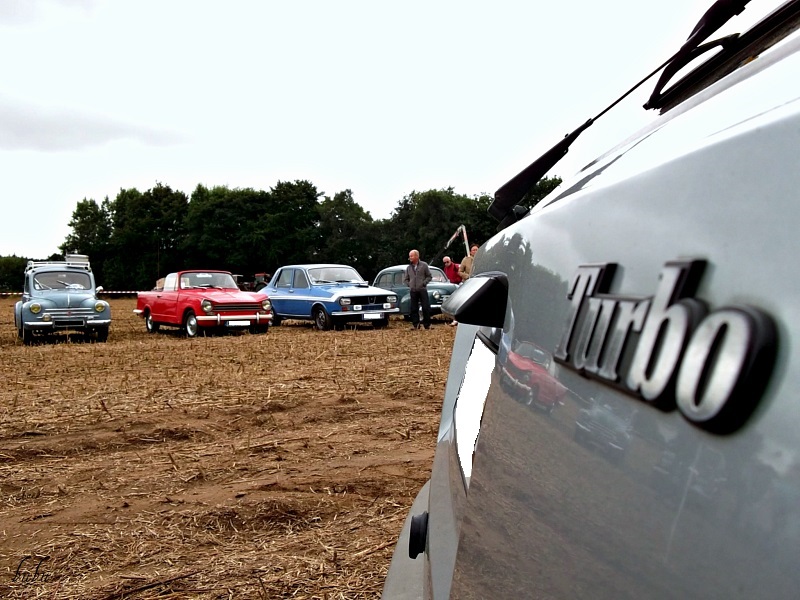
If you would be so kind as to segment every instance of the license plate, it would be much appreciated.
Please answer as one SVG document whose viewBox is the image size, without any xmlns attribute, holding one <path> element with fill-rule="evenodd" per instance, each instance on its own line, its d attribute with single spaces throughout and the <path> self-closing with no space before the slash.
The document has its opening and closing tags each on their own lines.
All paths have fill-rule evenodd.
<svg viewBox="0 0 800 600">
<path fill-rule="evenodd" d="M 235 320 L 231 321 L 228 321 L 228 326 L 235 327 L 245 327 L 250 325 L 250 322 L 246 320 Z"/>
<path fill-rule="evenodd" d="M 363 319 L 366 320 L 375 320 L 383 318 L 383 317 L 382 313 L 364 313 L 363 315 Z"/>
</svg>

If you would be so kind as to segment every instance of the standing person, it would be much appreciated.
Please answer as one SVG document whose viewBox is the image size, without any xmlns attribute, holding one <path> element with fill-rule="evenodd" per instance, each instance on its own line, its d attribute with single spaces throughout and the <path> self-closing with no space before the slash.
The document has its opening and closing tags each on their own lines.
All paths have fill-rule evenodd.
<svg viewBox="0 0 800 600">
<path fill-rule="evenodd" d="M 427 285 L 432 279 L 432 275 L 427 263 L 420 261 L 418 250 L 413 249 L 409 251 L 409 264 L 404 274 L 403 281 L 410 289 L 410 316 L 413 329 L 419 329 L 419 308 L 422 307 L 422 323 L 425 329 L 430 329 L 431 321 L 430 316 L 430 306 L 427 289 Z"/>
<path fill-rule="evenodd" d="M 458 273 L 459 268 L 459 264 L 453 263 L 449 256 L 445 256 L 443 259 L 443 270 L 448 279 L 450 283 L 457 284 L 461 283 L 462 279 Z"/>
<path fill-rule="evenodd" d="M 461 277 L 462 281 L 466 281 L 471 275 L 473 264 L 474 257 L 479 247 L 477 244 L 472 244 L 468 255 L 464 257 L 460 264 L 458 271 L 459 276 Z"/>
</svg>

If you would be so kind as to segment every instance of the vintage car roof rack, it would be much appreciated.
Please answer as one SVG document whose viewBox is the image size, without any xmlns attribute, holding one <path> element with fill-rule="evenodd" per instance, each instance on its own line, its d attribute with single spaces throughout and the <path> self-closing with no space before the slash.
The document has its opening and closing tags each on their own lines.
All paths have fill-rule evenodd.
<svg viewBox="0 0 800 600">
<path fill-rule="evenodd" d="M 47 266 L 74 267 L 84 269 L 90 272 L 91 268 L 88 256 L 79 254 L 67 254 L 64 261 L 40 261 L 28 260 L 25 271 L 27 272 L 35 268 Z"/>
</svg>

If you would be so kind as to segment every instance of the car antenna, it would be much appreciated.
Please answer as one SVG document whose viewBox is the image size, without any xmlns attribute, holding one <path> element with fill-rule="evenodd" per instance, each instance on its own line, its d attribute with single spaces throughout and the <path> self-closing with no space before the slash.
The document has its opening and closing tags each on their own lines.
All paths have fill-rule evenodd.
<svg viewBox="0 0 800 600">
<path fill-rule="evenodd" d="M 645 108 L 650 108 L 654 98 L 660 94 L 661 89 L 673 74 L 699 54 L 696 51 L 701 43 L 733 17 L 741 13 L 750 0 L 717 0 L 704 14 L 693 29 L 687 40 L 676 53 L 655 69 L 594 117 L 588 120 L 547 151 L 496 191 L 488 211 L 500 224 L 497 230 L 502 230 L 527 215 L 531 209 L 518 204 L 526 194 L 544 177 L 546 173 L 566 155 L 570 147 L 582 132 L 662 69 L 665 70 Z M 702 48 L 700 53 L 720 44 L 712 42 Z M 675 62 L 675 68 L 664 69 L 669 65 Z"/>
</svg>

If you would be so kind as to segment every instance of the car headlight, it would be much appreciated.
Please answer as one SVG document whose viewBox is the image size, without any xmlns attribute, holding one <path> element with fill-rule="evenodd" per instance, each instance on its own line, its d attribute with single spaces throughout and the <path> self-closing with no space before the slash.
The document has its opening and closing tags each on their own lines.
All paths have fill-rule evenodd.
<svg viewBox="0 0 800 600">
<path fill-rule="evenodd" d="M 271 310 L 271 303 L 269 299 L 266 299 L 262 301 L 262 306 L 263 310 L 267 311 Z"/>
<path fill-rule="evenodd" d="M 351 299 L 349 298 L 340 298 L 339 300 L 339 304 L 343 306 L 347 306 L 351 304 Z"/>
<path fill-rule="evenodd" d="M 209 313 L 211 312 L 213 308 L 213 303 L 209 300 L 204 298 L 201 302 L 201 308 L 204 312 Z"/>
<path fill-rule="evenodd" d="M 42 308 L 41 304 L 37 303 L 34 303 L 29 306 L 30 313 L 37 314 L 40 312 Z"/>
<path fill-rule="evenodd" d="M 441 299 L 441 293 L 437 290 L 435 291 L 433 291 L 432 295 L 433 297 L 436 301 L 440 301 Z"/>
<path fill-rule="evenodd" d="M 105 303 L 101 301 L 97 301 L 94 307 L 94 309 L 97 313 L 101 313 L 105 311 L 106 307 Z"/>
<path fill-rule="evenodd" d="M 392 295 L 387 297 L 387 302 L 390 303 L 397 303 L 397 296 Z"/>
</svg>

